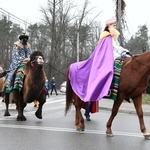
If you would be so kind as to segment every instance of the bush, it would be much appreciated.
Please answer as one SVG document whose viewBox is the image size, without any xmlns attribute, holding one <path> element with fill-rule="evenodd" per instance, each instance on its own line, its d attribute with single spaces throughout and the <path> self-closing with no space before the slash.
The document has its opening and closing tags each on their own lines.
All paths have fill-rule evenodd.
<svg viewBox="0 0 150 150">
<path fill-rule="evenodd" d="M 150 104 L 150 95 L 148 94 L 143 94 L 142 96 L 143 100 L 142 98 L 143 104 Z"/>
</svg>

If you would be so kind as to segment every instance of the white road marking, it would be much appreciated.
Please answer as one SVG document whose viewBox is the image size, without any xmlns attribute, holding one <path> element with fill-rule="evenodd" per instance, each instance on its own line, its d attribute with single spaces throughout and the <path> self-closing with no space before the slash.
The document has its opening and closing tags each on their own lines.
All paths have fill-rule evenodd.
<svg viewBox="0 0 150 150">
<path fill-rule="evenodd" d="M 52 100 L 46 101 L 45 105 L 47 102 L 48 104 L 61 102 L 65 102 L 64 99 L 59 99 L 61 100 Z"/>
<path fill-rule="evenodd" d="M 82 131 L 77 131 L 74 129 L 70 128 L 66 128 L 50 127 L 34 126 L 22 125 L 18 125 L 4 124 L 0 124 L 0 128 L 11 128 L 20 129 L 24 129 L 39 130 L 49 131 L 60 132 L 60 131 L 63 132 L 75 133 L 86 134 L 93 134 L 104 135 L 106 134 L 105 131 L 95 130 L 87 130 L 80 132 Z M 136 133 L 120 132 L 117 131 L 113 133 L 115 134 L 113 135 L 124 136 L 137 137 L 144 138 L 142 134 Z"/>
</svg>

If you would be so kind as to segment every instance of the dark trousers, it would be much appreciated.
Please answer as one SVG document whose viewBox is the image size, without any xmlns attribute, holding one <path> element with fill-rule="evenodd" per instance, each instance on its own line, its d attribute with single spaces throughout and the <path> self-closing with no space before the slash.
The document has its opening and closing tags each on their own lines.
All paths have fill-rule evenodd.
<svg viewBox="0 0 150 150">
<path fill-rule="evenodd" d="M 84 115 L 87 117 L 90 117 L 90 113 L 92 104 L 92 102 L 86 102 L 85 113 Z"/>
<path fill-rule="evenodd" d="M 54 89 L 56 95 L 58 95 L 57 92 L 56 88 L 57 87 L 53 86 L 51 88 L 51 94 L 50 92 L 51 96 Z"/>
</svg>

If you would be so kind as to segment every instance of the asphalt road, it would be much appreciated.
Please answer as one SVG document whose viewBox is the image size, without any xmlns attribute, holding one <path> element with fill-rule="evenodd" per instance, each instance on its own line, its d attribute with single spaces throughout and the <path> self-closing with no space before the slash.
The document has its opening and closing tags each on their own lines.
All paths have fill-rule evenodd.
<svg viewBox="0 0 150 150">
<path fill-rule="evenodd" d="M 106 128 L 105 127 L 110 114 L 110 110 L 100 110 L 100 112 L 95 114 L 91 114 L 91 122 L 85 121 L 86 128 L 84 132 L 79 132 L 75 130 L 74 121 L 74 115 L 75 115 L 73 105 L 67 116 L 64 116 L 65 102 L 65 95 L 61 94 L 57 96 L 52 96 L 48 98 L 46 103 L 43 108 L 43 119 L 40 120 L 36 118 L 34 114 L 37 108 L 35 108 L 33 103 L 27 105 L 24 112 L 27 120 L 22 122 L 16 121 L 17 113 L 15 106 L 10 106 L 11 117 L 5 117 L 3 116 L 5 108 L 4 104 L 0 104 L 0 150 L 149 150 L 150 144 L 150 140 L 145 140 L 143 136 L 140 131 L 139 124 L 137 116 L 133 114 L 121 113 L 118 114 L 113 123 L 113 127 L 112 127 L 115 137 L 106 137 L 105 132 Z M 145 123 L 150 131 L 150 116 L 145 116 Z M 84 110 L 81 111 L 84 113 Z"/>
</svg>

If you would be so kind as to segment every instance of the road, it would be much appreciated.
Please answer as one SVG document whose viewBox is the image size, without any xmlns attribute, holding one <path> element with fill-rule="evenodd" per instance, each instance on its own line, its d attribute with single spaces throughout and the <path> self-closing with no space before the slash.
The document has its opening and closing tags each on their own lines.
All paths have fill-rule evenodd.
<svg viewBox="0 0 150 150">
<path fill-rule="evenodd" d="M 41 120 L 37 119 L 34 114 L 37 108 L 35 108 L 33 103 L 27 105 L 25 109 L 24 114 L 28 120 L 22 122 L 16 121 L 17 112 L 15 106 L 10 106 L 11 117 L 5 117 L 3 116 L 5 108 L 4 104 L 0 104 L 0 150 L 54 150 L 130 150 L 149 150 L 150 144 L 150 140 L 145 140 L 139 129 L 139 125 L 137 116 L 133 114 L 121 113 L 118 114 L 113 123 L 113 128 L 114 137 L 106 137 L 105 132 L 106 128 L 105 128 L 108 117 L 109 119 L 110 111 L 108 110 L 102 110 L 98 113 L 91 115 L 91 122 L 85 121 L 86 128 L 84 132 L 79 132 L 75 130 L 74 121 L 74 108 L 72 105 L 70 112 L 64 117 L 65 101 L 65 95 L 61 94 L 57 96 L 52 96 L 48 98 L 46 103 L 43 108 L 43 119 Z M 148 128 L 150 126 L 149 124 L 150 120 L 150 116 L 145 116 L 145 122 Z M 84 110 L 81 111 L 84 113 Z"/>
</svg>

